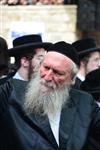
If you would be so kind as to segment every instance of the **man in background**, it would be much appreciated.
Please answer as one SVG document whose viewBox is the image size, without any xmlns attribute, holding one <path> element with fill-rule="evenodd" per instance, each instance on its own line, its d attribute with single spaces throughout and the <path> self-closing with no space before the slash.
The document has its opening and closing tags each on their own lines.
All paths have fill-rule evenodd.
<svg viewBox="0 0 100 150">
<path fill-rule="evenodd" d="M 10 57 L 14 57 L 15 59 L 15 65 L 16 73 L 13 77 L 13 78 L 27 81 L 31 78 L 31 74 L 32 74 L 37 71 L 41 61 L 42 61 L 43 58 L 45 54 L 46 50 L 51 44 L 50 42 L 42 42 L 42 40 L 41 36 L 36 34 L 31 34 L 33 35 L 26 35 L 19 37 L 15 39 L 14 38 L 13 44 L 13 48 L 9 49 L 9 55 Z"/>
<path fill-rule="evenodd" d="M 87 74 L 85 79 L 82 83 L 80 87 L 81 89 L 91 94 L 92 94 L 92 95 L 96 101 L 96 102 L 100 108 L 100 68 L 98 69 L 97 69 L 93 71 L 91 71 L 91 72 Z"/>
<path fill-rule="evenodd" d="M 87 38 L 86 38 L 76 41 L 73 43 L 72 44 L 77 51 L 79 55 L 80 64 L 78 73 L 76 78 L 75 85 L 73 87 L 77 89 L 80 89 L 80 86 L 81 82 L 85 80 L 85 78 L 86 74 L 87 74 L 92 71 L 96 69 L 100 68 L 100 48 L 96 46 L 96 44 L 95 40 L 91 37 Z"/>
</svg>

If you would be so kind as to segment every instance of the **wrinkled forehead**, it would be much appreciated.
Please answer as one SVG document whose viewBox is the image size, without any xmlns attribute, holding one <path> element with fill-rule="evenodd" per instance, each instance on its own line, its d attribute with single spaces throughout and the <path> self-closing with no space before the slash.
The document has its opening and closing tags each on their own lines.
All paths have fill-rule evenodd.
<svg viewBox="0 0 100 150">
<path fill-rule="evenodd" d="M 73 61 L 69 58 L 65 56 L 64 55 L 57 52 L 48 52 L 45 56 L 42 64 L 43 64 L 51 68 L 56 69 L 65 70 L 69 68 L 70 70 L 72 67 L 72 65 Z"/>
<path fill-rule="evenodd" d="M 98 51 L 94 51 L 90 53 L 89 56 L 91 57 L 96 56 L 100 57 L 100 52 Z"/>
<path fill-rule="evenodd" d="M 34 49 L 36 54 L 40 53 L 44 53 L 45 51 L 45 49 L 43 48 L 38 48 Z"/>
</svg>

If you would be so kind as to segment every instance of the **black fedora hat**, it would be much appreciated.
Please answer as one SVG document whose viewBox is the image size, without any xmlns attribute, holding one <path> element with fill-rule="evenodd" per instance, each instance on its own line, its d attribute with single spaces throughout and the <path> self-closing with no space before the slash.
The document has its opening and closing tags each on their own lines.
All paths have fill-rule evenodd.
<svg viewBox="0 0 100 150">
<path fill-rule="evenodd" d="M 47 50 L 48 48 L 48 47 L 52 45 L 52 43 L 48 42 L 43 42 L 41 36 L 37 34 L 33 34 L 29 35 L 25 35 L 17 38 L 13 40 L 13 48 L 8 49 L 9 55 L 9 56 L 13 56 L 16 57 L 20 55 L 29 53 L 35 49 L 36 48 L 43 48 Z"/>
<path fill-rule="evenodd" d="M 52 51 L 60 53 L 66 56 L 72 60 L 75 64 L 79 66 L 79 63 L 78 54 L 75 49 L 71 44 L 67 43 L 64 41 L 60 41 L 54 44 L 51 44 L 53 45 L 48 48 L 48 52 Z"/>
<path fill-rule="evenodd" d="M 89 37 L 88 38 L 84 38 L 76 41 L 72 43 L 72 44 L 77 51 L 79 55 L 79 59 L 81 59 L 85 56 L 92 52 L 96 51 L 100 51 L 100 47 L 99 49 L 96 45 L 96 43 L 94 39 L 95 38 Z"/>
<path fill-rule="evenodd" d="M 91 71 L 91 72 L 87 74 L 85 79 L 82 83 L 80 87 L 81 89 L 88 92 L 94 96 L 96 99 L 96 97 L 100 97 L 100 69 L 95 69 L 97 70 Z"/>
</svg>

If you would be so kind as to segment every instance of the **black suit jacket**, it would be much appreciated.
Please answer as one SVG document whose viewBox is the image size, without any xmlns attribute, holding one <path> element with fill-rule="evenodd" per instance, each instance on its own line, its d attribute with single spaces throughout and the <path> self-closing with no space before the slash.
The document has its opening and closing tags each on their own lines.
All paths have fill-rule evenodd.
<svg viewBox="0 0 100 150">
<path fill-rule="evenodd" d="M 13 79 L 7 82 L 7 83 L 0 87 L 0 120 L 2 123 L 2 125 L 0 129 L 0 150 L 41 150 L 82 150 L 88 146 L 87 145 L 86 140 L 87 142 L 91 138 L 95 139 L 97 143 L 100 138 L 100 125 L 100 111 L 96 104 L 94 102 L 93 98 L 88 94 L 87 93 L 71 89 L 70 94 L 70 98 L 68 104 L 66 104 L 63 108 L 61 112 L 60 124 L 59 133 L 59 147 L 57 144 L 51 129 L 50 126 L 49 121 L 47 116 L 41 116 L 34 114 L 30 114 L 30 115 L 25 113 L 23 103 L 24 105 L 24 95 L 27 82 Z M 92 133 L 96 132 L 94 133 L 99 136 L 95 138 L 94 134 L 89 135 L 89 128 L 91 132 Z M 92 126 L 91 124 L 92 121 Z"/>
</svg>

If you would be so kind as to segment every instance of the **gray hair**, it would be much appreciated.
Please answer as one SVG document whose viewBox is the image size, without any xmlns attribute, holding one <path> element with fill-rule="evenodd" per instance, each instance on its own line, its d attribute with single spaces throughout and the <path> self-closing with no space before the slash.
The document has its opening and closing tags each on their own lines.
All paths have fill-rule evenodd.
<svg viewBox="0 0 100 150">
<path fill-rule="evenodd" d="M 71 72 L 72 84 L 72 86 L 75 82 L 76 76 L 78 72 L 79 69 L 77 65 L 73 62 L 72 65 Z"/>
</svg>

